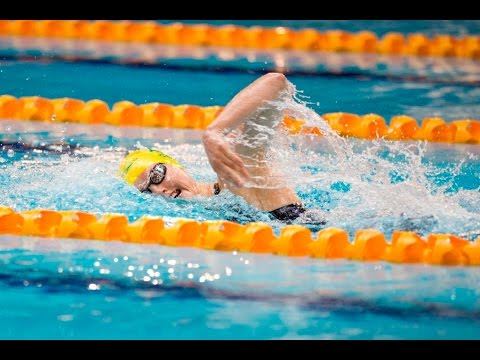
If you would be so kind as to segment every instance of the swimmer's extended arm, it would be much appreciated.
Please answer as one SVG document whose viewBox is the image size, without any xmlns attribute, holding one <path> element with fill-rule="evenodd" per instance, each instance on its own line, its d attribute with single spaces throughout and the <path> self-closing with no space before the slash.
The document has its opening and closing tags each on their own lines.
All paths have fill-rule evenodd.
<svg viewBox="0 0 480 360">
<path fill-rule="evenodd" d="M 204 133 L 202 138 L 209 161 L 212 167 L 219 177 L 233 183 L 237 186 L 241 187 L 248 178 L 249 175 L 241 158 L 233 151 L 228 143 L 225 139 L 225 132 L 234 128 L 247 119 L 260 107 L 267 101 L 271 101 L 277 99 L 280 94 L 288 88 L 289 82 L 283 74 L 279 73 L 269 73 L 259 78 L 242 90 L 228 103 L 220 114 L 213 123 L 208 126 Z"/>
</svg>

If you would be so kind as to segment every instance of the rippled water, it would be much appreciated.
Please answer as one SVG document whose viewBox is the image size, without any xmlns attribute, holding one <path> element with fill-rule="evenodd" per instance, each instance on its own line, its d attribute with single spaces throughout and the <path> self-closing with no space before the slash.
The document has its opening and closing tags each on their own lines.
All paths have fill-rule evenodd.
<svg viewBox="0 0 480 360">
<path fill-rule="evenodd" d="M 358 263 L 340 260 L 326 261 L 248 254 L 214 252 L 195 249 L 87 241 L 55 240 L 11 237 L 0 242 L 0 282 L 2 306 L 0 317 L 4 326 L 0 329 L 1 338 L 41 339 L 332 339 L 477 339 L 480 332 L 478 318 L 479 274 L 476 269 L 450 268 L 415 265 L 408 266 L 379 263 Z"/>
<path fill-rule="evenodd" d="M 395 229 L 416 231 L 424 235 L 434 232 L 447 232 L 457 234 L 473 232 L 471 240 L 479 229 L 479 182 L 480 164 L 476 146 L 446 146 L 430 144 L 393 142 L 378 142 L 336 139 L 337 152 L 331 150 L 333 144 L 324 138 L 297 136 L 275 147 L 273 163 L 282 171 L 286 181 L 292 184 L 308 207 L 319 210 L 331 226 L 343 227 L 353 234 L 359 228 L 376 228 L 388 235 Z M 74 209 L 100 214 L 108 212 L 124 213 L 132 220 L 147 214 L 158 216 L 195 218 L 199 220 L 214 219 L 228 219 L 243 223 L 262 220 L 278 231 L 283 224 L 256 209 L 226 190 L 217 197 L 199 198 L 194 201 L 166 199 L 150 194 L 140 194 L 118 177 L 118 166 L 126 151 L 140 145 L 158 148 L 177 158 L 197 181 L 213 182 L 217 178 L 211 169 L 200 141 L 200 134 L 194 131 L 172 131 L 168 134 L 158 130 L 145 137 L 112 137 L 105 126 L 105 134 L 94 137 L 96 146 L 80 146 L 74 150 L 60 152 L 61 147 L 52 146 L 39 150 L 6 146 L 1 155 L 3 171 L 0 176 L 3 185 L 0 191 L 2 203 L 19 211 L 37 208 L 65 210 Z M 72 146 L 84 142 L 88 128 L 79 126 L 69 134 L 61 133 L 65 125 L 57 124 L 58 135 L 69 138 Z M 26 133 L 22 136 L 37 144 L 52 142 L 56 137 L 55 132 L 44 134 L 36 132 Z M 314 231 L 320 230 L 318 225 L 300 222 Z M 164 141 L 157 141 L 160 135 Z"/>
</svg>

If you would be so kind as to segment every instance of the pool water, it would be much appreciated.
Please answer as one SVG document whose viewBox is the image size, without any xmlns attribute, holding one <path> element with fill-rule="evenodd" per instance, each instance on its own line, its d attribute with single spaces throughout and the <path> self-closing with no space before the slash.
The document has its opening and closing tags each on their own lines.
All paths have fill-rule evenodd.
<svg viewBox="0 0 480 360">
<path fill-rule="evenodd" d="M 9 339 L 480 339 L 480 273 L 476 267 L 452 267 L 295 258 L 109 242 L 0 236 L 0 321 L 0 338 Z M 281 156 L 280 166 L 307 206 L 319 210 L 331 225 L 346 229 L 351 237 L 359 228 L 375 228 L 390 236 L 395 229 L 412 230 L 424 235 L 435 232 L 453 233 L 472 240 L 480 236 L 480 151 L 478 145 L 350 140 L 301 136 L 286 137 L 277 150 Z M 226 191 L 215 198 L 192 201 L 161 199 L 149 194 L 140 194 L 119 179 L 116 170 L 125 152 L 139 146 L 156 147 L 173 155 L 199 180 L 212 182 L 215 178 L 201 144 L 201 131 L 152 128 L 98 126 L 1 120 L 0 125 L 0 203 L 17 211 L 41 208 L 60 210 L 82 210 L 100 215 L 107 212 L 124 213 L 132 221 L 146 214 L 165 217 L 167 223 L 179 218 L 228 219 L 244 223 L 260 221 L 270 224 L 277 234 L 283 225 Z M 138 104 L 158 101 L 172 104 L 225 105 L 235 93 L 259 76 L 258 72 L 216 71 L 199 68 L 145 67 L 109 63 L 26 60 L 6 56 L 0 63 L 0 92 L 16 96 L 70 97 L 85 100 L 99 98 L 111 105 L 125 99 Z M 341 111 L 359 114 L 376 113 L 388 120 L 399 113 L 416 117 L 438 116 L 448 121 L 479 117 L 478 87 L 464 81 L 411 81 L 406 77 L 304 75 L 292 73 L 288 76 L 310 108 L 319 114 Z M 304 224 L 314 233 L 322 228 L 315 224 Z M 478 22 L 469 22 L 469 31 L 475 31 Z"/>
<path fill-rule="evenodd" d="M 10 237 L 1 242 L 2 280 L 2 338 L 17 339 L 477 339 L 480 329 L 478 306 L 478 271 L 471 269 L 377 263 L 358 263 L 346 261 L 323 261 L 262 255 L 222 253 L 195 249 L 154 246 L 142 246 L 113 242 L 109 243 Z"/>
</svg>

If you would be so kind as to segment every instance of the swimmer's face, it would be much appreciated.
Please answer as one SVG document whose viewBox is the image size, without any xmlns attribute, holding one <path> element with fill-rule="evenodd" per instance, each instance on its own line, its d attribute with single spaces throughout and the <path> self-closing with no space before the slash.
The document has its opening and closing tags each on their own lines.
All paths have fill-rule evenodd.
<svg viewBox="0 0 480 360">
<path fill-rule="evenodd" d="M 170 198 L 180 198 L 187 199 L 199 194 L 199 193 L 196 183 L 189 175 L 186 171 L 179 167 L 174 165 L 164 164 L 156 168 L 154 167 L 158 164 L 153 164 L 146 169 L 137 179 L 133 185 L 142 192 L 149 192 Z M 161 182 L 156 184 L 159 179 Z"/>
</svg>

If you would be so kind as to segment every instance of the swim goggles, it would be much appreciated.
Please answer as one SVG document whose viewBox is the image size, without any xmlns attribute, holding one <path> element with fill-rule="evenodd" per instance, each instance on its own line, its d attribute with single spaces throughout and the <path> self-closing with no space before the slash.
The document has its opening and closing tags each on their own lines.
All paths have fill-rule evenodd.
<svg viewBox="0 0 480 360">
<path fill-rule="evenodd" d="M 150 192 L 152 191 L 148 188 L 153 184 L 157 185 L 159 184 L 164 180 L 166 175 L 167 169 L 165 165 L 161 163 L 157 163 L 151 170 L 149 174 L 148 182 L 141 192 Z"/>
</svg>

